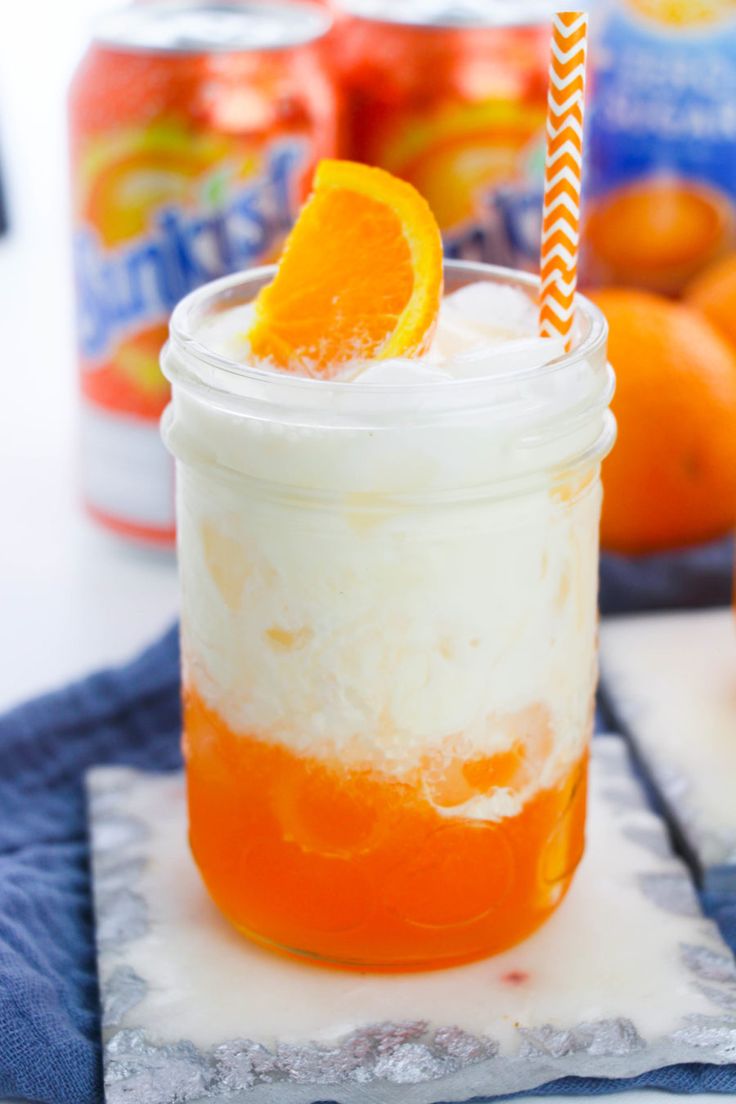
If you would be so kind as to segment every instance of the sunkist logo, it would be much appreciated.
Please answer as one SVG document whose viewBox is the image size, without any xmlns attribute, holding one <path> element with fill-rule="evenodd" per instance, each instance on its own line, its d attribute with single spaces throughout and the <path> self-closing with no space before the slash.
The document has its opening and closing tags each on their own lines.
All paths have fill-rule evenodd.
<svg viewBox="0 0 736 1104">
<path fill-rule="evenodd" d="M 106 248 L 93 228 L 83 227 L 74 236 L 74 254 L 81 350 L 86 359 L 95 360 L 105 357 L 115 337 L 166 317 L 185 294 L 207 281 L 257 262 L 272 250 L 278 238 L 292 225 L 298 200 L 294 188 L 298 169 L 307 151 L 304 141 L 291 139 L 277 142 L 267 151 L 262 171 L 210 209 L 185 210 L 170 204 L 153 209 L 147 232 L 115 249 Z"/>
</svg>

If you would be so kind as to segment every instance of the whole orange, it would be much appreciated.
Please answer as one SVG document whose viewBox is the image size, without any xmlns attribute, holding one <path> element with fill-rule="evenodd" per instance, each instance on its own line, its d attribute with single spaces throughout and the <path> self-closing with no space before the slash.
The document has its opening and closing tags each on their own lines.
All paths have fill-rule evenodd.
<svg viewBox="0 0 736 1104">
<path fill-rule="evenodd" d="M 603 548 L 628 553 L 642 553 L 702 542 L 727 533 L 736 521 L 736 353 L 704 317 L 693 309 L 651 293 L 626 289 L 602 289 L 591 296 L 606 316 L 610 325 L 609 357 L 618 378 L 613 407 L 619 426 L 619 439 L 603 467 L 604 499 L 601 536 Z"/>
<path fill-rule="evenodd" d="M 729 253 L 720 260 L 708 266 L 686 289 L 685 296 L 687 302 L 701 311 L 736 348 L 736 253 Z"/>
</svg>

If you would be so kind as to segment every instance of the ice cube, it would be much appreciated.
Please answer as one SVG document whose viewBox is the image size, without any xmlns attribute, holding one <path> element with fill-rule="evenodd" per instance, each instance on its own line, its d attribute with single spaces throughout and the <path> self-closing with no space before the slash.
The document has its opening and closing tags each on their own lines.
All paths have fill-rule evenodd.
<svg viewBox="0 0 736 1104">
<path fill-rule="evenodd" d="M 462 287 L 445 298 L 442 306 L 447 312 L 451 311 L 465 321 L 483 329 L 506 331 L 516 331 L 517 336 L 536 332 L 537 306 L 521 289 L 493 283 L 479 281 Z"/>
<path fill-rule="evenodd" d="M 353 378 L 354 382 L 396 386 L 425 384 L 451 381 L 452 375 L 437 365 L 425 361 L 410 361 L 406 359 L 393 359 L 370 364 Z"/>
<path fill-rule="evenodd" d="M 565 350 L 564 341 L 560 338 L 528 337 L 489 346 L 479 346 L 455 357 L 452 363 L 452 374 L 455 379 L 481 378 L 499 373 L 518 372 L 544 366 L 563 354 Z"/>
<path fill-rule="evenodd" d="M 488 345 L 490 339 L 488 333 L 469 323 L 451 310 L 443 307 L 429 353 L 429 359 L 434 363 L 452 362 L 458 356 Z M 504 340 L 503 335 L 499 335 L 498 340 Z"/>
</svg>

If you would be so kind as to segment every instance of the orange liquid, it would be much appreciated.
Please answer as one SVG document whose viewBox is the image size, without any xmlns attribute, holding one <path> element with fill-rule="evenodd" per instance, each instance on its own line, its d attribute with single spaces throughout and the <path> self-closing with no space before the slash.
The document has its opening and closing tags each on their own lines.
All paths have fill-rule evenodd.
<svg viewBox="0 0 736 1104">
<path fill-rule="evenodd" d="M 585 755 L 557 787 L 537 792 L 518 814 L 497 823 L 441 814 L 427 799 L 420 774 L 402 779 L 298 755 L 284 747 L 232 731 L 192 692 L 185 694 L 185 731 L 191 847 L 212 899 L 231 922 L 251 938 L 288 952 L 370 969 L 405 970 L 441 967 L 483 957 L 513 945 L 537 928 L 561 901 L 583 850 L 587 769 Z M 445 776 L 477 791 L 505 783 L 516 751 L 449 766 Z"/>
</svg>

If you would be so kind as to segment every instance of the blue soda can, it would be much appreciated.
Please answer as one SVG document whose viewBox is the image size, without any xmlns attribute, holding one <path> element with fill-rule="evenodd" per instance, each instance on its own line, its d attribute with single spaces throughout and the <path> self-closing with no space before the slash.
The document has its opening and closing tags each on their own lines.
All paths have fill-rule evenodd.
<svg viewBox="0 0 736 1104">
<path fill-rule="evenodd" d="M 583 274 L 587 283 L 632 285 L 676 295 L 700 270 L 736 244 L 736 6 L 726 0 L 622 0 L 604 5 L 594 22 L 591 55 L 591 97 L 588 120 Z"/>
</svg>

